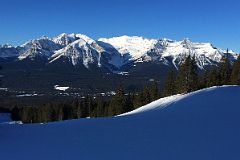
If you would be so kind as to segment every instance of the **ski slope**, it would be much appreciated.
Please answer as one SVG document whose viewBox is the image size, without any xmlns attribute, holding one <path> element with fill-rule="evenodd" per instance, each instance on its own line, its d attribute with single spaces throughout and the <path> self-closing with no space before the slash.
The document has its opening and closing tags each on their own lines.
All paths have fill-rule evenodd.
<svg viewBox="0 0 240 160">
<path fill-rule="evenodd" d="M 17 159 L 32 160 L 70 160 L 74 159 L 89 160 L 187 160 L 240 160 L 239 146 L 240 142 L 240 107 L 239 103 L 240 93 L 240 87 L 234 86 L 224 86 L 222 87 L 214 87 L 183 95 L 177 95 L 161 99 L 151 103 L 136 110 L 117 117 L 109 118 L 84 119 L 44 124 L 16 124 L 0 123 L 0 159 L 5 160 L 13 160 Z"/>
</svg>

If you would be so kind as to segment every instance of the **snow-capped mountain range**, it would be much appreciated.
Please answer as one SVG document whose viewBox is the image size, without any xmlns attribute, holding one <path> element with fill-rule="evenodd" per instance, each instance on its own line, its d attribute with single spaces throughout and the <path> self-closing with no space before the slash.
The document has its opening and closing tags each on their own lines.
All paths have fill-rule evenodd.
<svg viewBox="0 0 240 160">
<path fill-rule="evenodd" d="M 212 65 L 216 65 L 227 52 L 226 50 L 220 49 L 215 47 L 210 43 L 199 43 L 191 42 L 188 38 L 181 41 L 176 41 L 168 39 L 148 39 L 143 37 L 133 36 L 125 36 L 109 38 L 101 38 L 97 40 L 92 39 L 85 35 L 81 34 L 68 34 L 64 33 L 54 38 L 42 37 L 28 42 L 20 46 L 2 45 L 0 47 L 0 57 L 4 58 L 11 57 L 17 57 L 17 60 L 21 61 L 25 59 L 29 59 L 33 60 L 37 57 L 47 59 L 47 63 L 55 63 L 63 59 L 69 61 L 73 65 L 83 64 L 87 69 L 90 63 L 99 67 L 104 66 L 113 70 L 120 70 L 122 67 L 131 63 L 152 62 L 160 62 L 167 65 L 172 64 L 177 68 L 185 58 L 185 57 L 189 55 L 195 58 L 200 69 L 202 69 L 206 66 Z M 236 59 L 238 54 L 232 51 L 228 51 L 230 59 L 232 60 Z"/>
</svg>

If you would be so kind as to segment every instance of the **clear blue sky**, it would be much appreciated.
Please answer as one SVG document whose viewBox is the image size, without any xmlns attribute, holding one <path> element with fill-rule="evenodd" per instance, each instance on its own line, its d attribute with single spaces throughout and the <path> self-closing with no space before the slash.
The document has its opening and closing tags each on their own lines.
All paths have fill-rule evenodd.
<svg viewBox="0 0 240 160">
<path fill-rule="evenodd" d="M 51 37 L 59 34 L 63 32 L 70 33 L 83 33 L 95 39 L 102 37 L 108 37 L 124 35 L 137 35 L 149 38 L 160 38 L 165 37 L 177 40 L 185 38 L 189 38 L 194 41 L 212 42 L 215 46 L 223 48 L 230 48 L 240 53 L 240 4 L 239 0 L 159 0 L 69 0 L 1 0 L 0 5 L 0 44 L 9 43 L 16 45 L 21 44 L 28 40 L 41 37 L 43 35 Z"/>
</svg>

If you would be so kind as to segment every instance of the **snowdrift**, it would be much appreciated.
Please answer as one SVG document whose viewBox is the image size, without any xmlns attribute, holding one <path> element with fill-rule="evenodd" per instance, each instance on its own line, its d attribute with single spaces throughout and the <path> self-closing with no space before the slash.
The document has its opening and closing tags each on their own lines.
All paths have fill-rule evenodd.
<svg viewBox="0 0 240 160">
<path fill-rule="evenodd" d="M 104 160 L 108 159 L 113 160 L 157 160 L 227 160 L 240 159 L 239 145 L 240 143 L 240 107 L 239 103 L 240 95 L 240 87 L 234 86 L 225 86 L 221 87 L 214 87 L 184 95 L 177 95 L 161 99 L 136 110 L 117 117 L 109 118 L 85 119 L 75 120 L 44 124 L 30 124 L 24 125 L 16 124 L 0 123 L 0 159 L 5 160 L 13 160 L 17 159 L 32 160 L 69 160 L 73 159 L 90 160 Z"/>
</svg>

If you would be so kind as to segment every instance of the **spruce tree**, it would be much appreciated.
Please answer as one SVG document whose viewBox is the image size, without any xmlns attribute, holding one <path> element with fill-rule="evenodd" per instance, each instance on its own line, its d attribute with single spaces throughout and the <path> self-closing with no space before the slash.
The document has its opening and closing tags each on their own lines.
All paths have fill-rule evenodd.
<svg viewBox="0 0 240 160">
<path fill-rule="evenodd" d="M 173 70 L 171 70 L 168 74 L 167 78 L 165 82 L 164 91 L 164 96 L 167 96 L 176 94 L 175 78 L 175 74 Z"/>
<path fill-rule="evenodd" d="M 124 113 L 134 110 L 133 99 L 133 97 L 131 93 L 128 93 L 127 97 L 126 97 L 124 105 L 123 112 Z"/>
<path fill-rule="evenodd" d="M 150 87 L 150 93 L 152 101 L 158 99 L 160 95 L 159 94 L 158 86 L 157 82 L 153 82 Z"/>
<path fill-rule="evenodd" d="M 125 101 L 124 92 L 124 90 L 122 85 L 123 84 L 119 85 L 116 91 L 116 94 L 112 99 L 110 103 L 109 109 L 108 114 L 109 112 L 109 116 L 117 115 L 123 113 L 124 109 L 123 111 Z"/>
<path fill-rule="evenodd" d="M 220 63 L 219 71 L 221 83 L 221 85 L 229 84 L 230 83 L 231 69 L 231 65 L 228 57 L 228 53 L 225 57 L 224 55 Z"/>
<path fill-rule="evenodd" d="M 199 82 L 198 81 L 198 77 L 197 68 L 198 70 L 196 59 L 195 61 L 195 57 L 194 56 L 191 60 L 190 67 L 190 71 L 189 86 L 189 91 L 194 91 L 198 89 Z"/>
<path fill-rule="evenodd" d="M 234 63 L 231 75 L 231 83 L 236 85 L 240 85 L 240 54 L 237 59 Z"/>
<path fill-rule="evenodd" d="M 11 113 L 11 119 L 14 121 L 20 121 L 21 119 L 20 109 L 19 108 L 15 106 L 12 110 Z"/>
<path fill-rule="evenodd" d="M 106 105 L 104 101 L 102 96 L 98 97 L 97 96 L 96 103 L 96 107 L 94 111 L 94 113 L 95 115 L 93 116 L 97 117 L 101 117 L 105 115 L 107 113 L 103 113 L 105 112 L 105 106 L 106 108 L 105 104 Z"/>
<path fill-rule="evenodd" d="M 139 92 L 141 93 L 136 94 L 136 96 L 134 98 L 134 107 L 135 109 L 140 107 L 144 105 L 144 98 L 143 91 Z"/>
<path fill-rule="evenodd" d="M 216 67 L 215 67 L 209 71 L 206 75 L 206 87 L 209 87 L 216 86 L 220 85 L 221 82 L 220 77 L 219 71 L 218 71 Z"/>
<path fill-rule="evenodd" d="M 152 102 L 152 96 L 151 98 L 150 88 L 147 86 L 146 86 L 143 91 L 143 95 L 142 99 L 143 97 L 142 103 L 143 101 L 143 105 L 147 104 L 151 102 Z"/>
<path fill-rule="evenodd" d="M 195 58 L 191 58 L 189 55 L 185 60 L 184 62 L 180 67 L 177 79 L 177 92 L 181 93 L 185 93 L 193 91 L 197 89 L 198 87 L 198 80 L 197 67 L 196 63 Z"/>
</svg>

